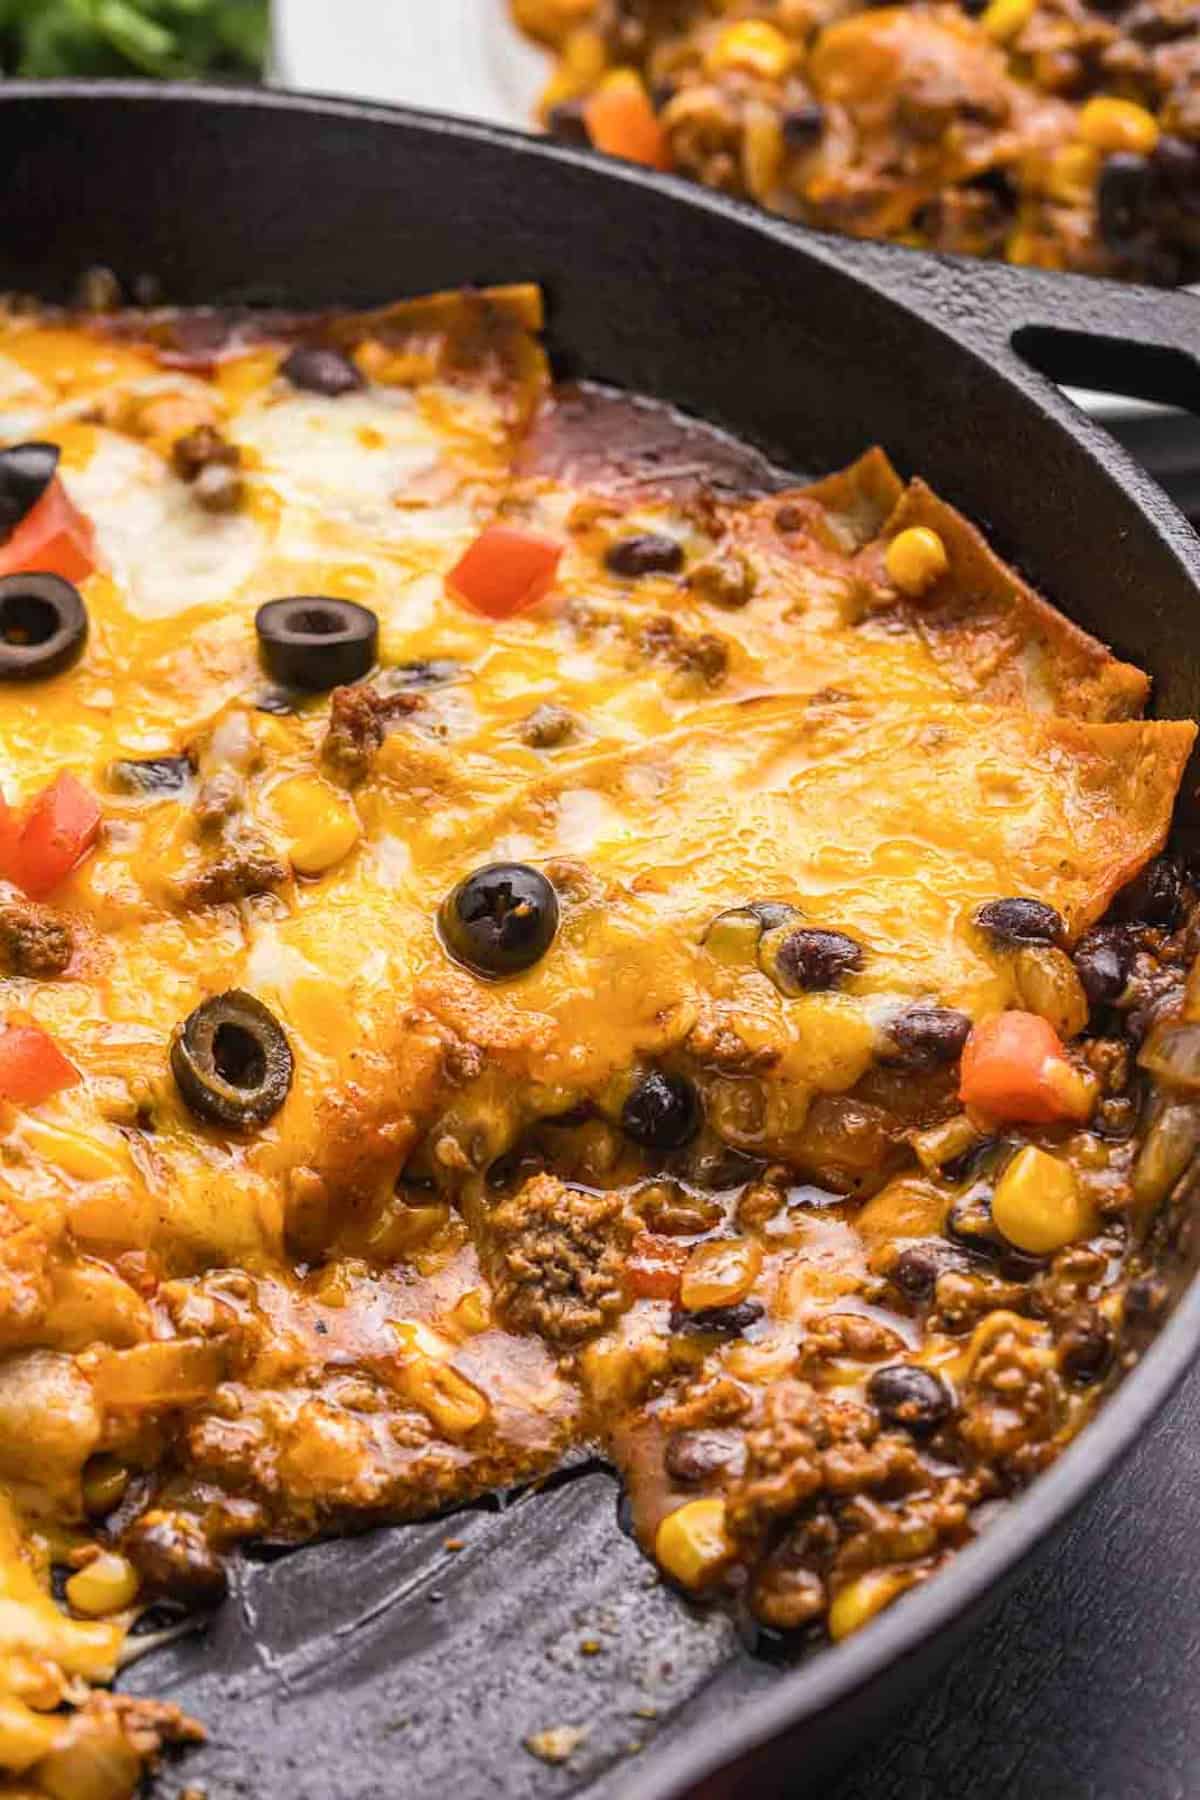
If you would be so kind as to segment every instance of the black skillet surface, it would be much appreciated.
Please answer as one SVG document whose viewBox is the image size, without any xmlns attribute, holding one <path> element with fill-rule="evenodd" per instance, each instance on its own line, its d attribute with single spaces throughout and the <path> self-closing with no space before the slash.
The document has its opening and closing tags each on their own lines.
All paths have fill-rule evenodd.
<svg viewBox="0 0 1200 1800">
<path fill-rule="evenodd" d="M 297 304 L 361 304 L 466 281 L 542 279 L 551 295 L 551 340 L 560 368 L 665 397 L 756 442 L 786 466 L 816 471 L 847 460 L 873 439 L 973 515 L 1064 609 L 1153 672 L 1163 713 L 1200 712 L 1200 545 L 1151 482 L 1055 392 L 1047 376 L 1200 408 L 1200 304 L 1188 298 L 1047 278 L 813 237 L 673 182 L 474 126 L 339 104 L 205 91 L 6 85 L 0 90 L 0 147 L 6 172 L 0 282 L 59 297 L 89 262 L 158 275 L 177 304 L 246 298 Z M 747 1656 L 721 1615 L 695 1613 L 660 1585 L 615 1525 L 612 1481 L 589 1469 L 500 1507 L 240 1565 L 235 1595 L 207 1633 L 139 1664 L 127 1686 L 180 1699 L 209 1721 L 212 1742 L 158 1790 L 203 1782 L 211 1800 L 354 1800 L 416 1793 L 467 1800 L 583 1793 L 632 1799 L 809 1792 L 953 1651 L 1014 1572 L 1137 1437 L 1200 1343 L 1200 1284 L 1192 1283 L 1145 1362 L 1061 1463 L 945 1574 L 834 1652 L 782 1666 Z M 549 1767 L 520 1747 L 526 1735 L 561 1725 L 584 1730 L 567 1764 Z"/>
</svg>

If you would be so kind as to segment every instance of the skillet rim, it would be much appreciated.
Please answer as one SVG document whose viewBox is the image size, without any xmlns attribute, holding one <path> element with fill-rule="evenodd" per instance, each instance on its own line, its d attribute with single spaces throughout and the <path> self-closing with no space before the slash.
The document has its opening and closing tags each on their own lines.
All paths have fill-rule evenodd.
<svg viewBox="0 0 1200 1800">
<path fill-rule="evenodd" d="M 1027 298 L 1031 312 L 1086 331 L 1097 294 L 1098 330 L 1135 329 L 1138 312 L 1165 302 L 1161 291 L 1129 289 L 1087 278 L 1002 269 L 923 252 L 820 235 L 668 174 L 648 171 L 475 120 L 335 96 L 187 83 L 13 80 L 0 85 L 0 105 L 86 100 L 101 109 L 114 103 L 304 115 L 315 123 L 341 118 L 459 140 L 512 157 L 589 166 L 598 180 L 661 194 L 699 216 L 711 215 L 773 239 L 800 259 L 830 265 L 868 287 L 887 303 L 975 355 L 1019 394 L 1038 428 L 1067 436 L 1134 503 L 1144 523 L 1200 595 L 1200 540 L 1152 477 L 1099 426 L 1021 359 L 1009 342 L 1022 320 L 1005 315 L 1004 300 Z M 975 1610 L 1066 1520 L 1135 1443 L 1200 1353 L 1200 1275 L 1198 1270 L 1182 1289 L 1166 1325 L 1068 1450 L 944 1569 L 849 1639 L 779 1672 L 769 1692 L 741 1702 L 733 1719 L 708 1720 L 686 1728 L 682 1741 L 648 1753 L 636 1771 L 616 1789 L 624 1800 L 674 1800 L 697 1782 L 857 1697 L 895 1665 Z"/>
</svg>

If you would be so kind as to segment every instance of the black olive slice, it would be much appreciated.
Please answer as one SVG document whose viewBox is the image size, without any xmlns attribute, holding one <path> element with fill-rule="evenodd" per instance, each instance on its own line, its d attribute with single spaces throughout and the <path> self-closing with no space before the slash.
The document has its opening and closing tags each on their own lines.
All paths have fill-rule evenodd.
<svg viewBox="0 0 1200 1800">
<path fill-rule="evenodd" d="M 0 451 L 0 538 L 7 538 L 28 514 L 45 492 L 56 474 L 60 453 L 56 444 L 34 441 L 17 444 Z"/>
<path fill-rule="evenodd" d="M 358 680 L 368 673 L 377 658 L 378 620 L 371 610 L 352 601 L 318 596 L 296 596 L 269 601 L 257 610 L 256 624 L 263 663 L 271 677 L 281 685 L 310 692 L 326 691 Z"/>
<path fill-rule="evenodd" d="M 338 397 L 365 387 L 364 378 L 354 363 L 338 350 L 315 346 L 299 346 L 290 353 L 280 366 L 280 373 L 294 388 L 328 397 Z"/>
<path fill-rule="evenodd" d="M 444 901 L 438 917 L 445 948 L 458 961 L 480 975 L 501 976 L 522 972 L 540 960 L 554 939 L 559 919 L 558 897 L 552 884 L 540 871 L 520 863 L 497 863 L 483 866 L 457 884 Z"/>
<path fill-rule="evenodd" d="M 170 1067 L 184 1103 L 199 1119 L 236 1129 L 259 1125 L 274 1115 L 284 1103 L 290 1089 L 295 1065 L 287 1038 L 275 1015 L 257 998 L 239 989 L 203 1001 L 174 1032 L 170 1047 Z"/>
<path fill-rule="evenodd" d="M 70 582 L 50 573 L 23 573 L 0 577 L 0 681 L 21 681 L 45 679 L 71 667 L 81 655 L 88 635 L 88 616 L 78 591 Z"/>
<path fill-rule="evenodd" d="M 108 783 L 114 791 L 125 794 L 160 797 L 179 794 L 189 787 L 196 772 L 189 756 L 177 755 L 143 759 L 119 759 L 111 764 L 108 771 Z"/>
</svg>

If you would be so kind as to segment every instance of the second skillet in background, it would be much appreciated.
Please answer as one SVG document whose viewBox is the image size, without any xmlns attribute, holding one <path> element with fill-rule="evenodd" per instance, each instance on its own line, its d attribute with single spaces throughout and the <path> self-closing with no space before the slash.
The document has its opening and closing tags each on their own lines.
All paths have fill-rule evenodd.
<svg viewBox="0 0 1200 1800">
<path fill-rule="evenodd" d="M 517 31 L 510 17 L 508 0 L 441 0 L 433 8 L 424 0 L 345 0 L 334 10 L 319 0 L 275 0 L 273 73 L 276 85 L 439 110 L 520 129 L 532 129 L 537 99 L 549 69 L 549 59 Z M 1193 416 L 1173 409 L 1088 390 L 1070 390 L 1072 398 L 1096 417 L 1150 470 L 1193 521 L 1200 521 L 1200 424 Z"/>
</svg>

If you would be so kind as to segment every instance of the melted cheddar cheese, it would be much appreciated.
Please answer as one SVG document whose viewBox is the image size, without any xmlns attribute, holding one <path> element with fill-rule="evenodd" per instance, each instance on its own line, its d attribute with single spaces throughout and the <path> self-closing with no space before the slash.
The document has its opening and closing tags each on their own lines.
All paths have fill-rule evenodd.
<svg viewBox="0 0 1200 1800">
<path fill-rule="evenodd" d="M 536 342 L 537 296 L 504 290 L 319 321 L 231 320 L 215 331 L 160 313 L 98 321 L 15 314 L 0 329 L 0 437 L 58 444 L 62 486 L 95 530 L 98 567 L 80 586 L 91 628 L 81 661 L 43 682 L 0 682 L 0 787 L 17 809 L 66 771 L 100 799 L 100 840 L 47 901 L 72 950 L 53 975 L 22 961 L 22 895 L 9 893 L 3 1011 L 51 1035 L 80 1078 L 40 1103 L 0 1107 L 0 1765 L 44 1792 L 115 1731 L 141 1755 L 190 1727 L 169 1709 L 136 1716 L 79 1685 L 111 1678 L 133 1609 L 117 1572 L 112 1618 L 68 1617 L 47 1594 L 51 1562 L 87 1570 L 97 1542 L 126 1554 L 144 1593 L 212 1586 L 216 1554 L 259 1532 L 298 1539 L 354 1518 L 412 1516 L 545 1471 L 578 1441 L 603 1445 L 631 1481 L 641 1536 L 684 1586 L 710 1586 L 739 1561 L 757 1571 L 765 1619 L 804 1622 L 761 1557 L 786 1503 L 748 1490 L 780 1431 L 803 1467 L 827 1389 L 860 1407 L 856 1452 L 917 1493 L 919 1465 L 862 1410 L 870 1368 L 902 1354 L 969 1393 L 1005 1299 L 998 1281 L 959 1328 L 904 1315 L 887 1255 L 942 1232 L 959 1190 L 938 1174 L 937 1134 L 965 1151 L 989 1133 L 960 1107 L 952 1069 L 896 1068 L 896 1022 L 924 1006 L 977 1023 L 1022 1008 L 1081 1032 L 1067 953 L 1163 845 L 1193 726 L 1140 719 L 1147 683 L 1037 597 L 919 482 L 904 487 L 880 451 L 815 486 L 747 495 L 714 478 L 716 436 L 685 436 L 678 468 L 633 454 L 636 416 L 610 397 L 555 392 Z M 204 1000 L 233 989 L 270 1007 L 294 1060 L 288 1098 L 264 1125 L 232 1132 L 197 1117 L 171 1073 L 172 1033 Z M 554 884 L 562 916 L 551 949 L 522 975 L 484 980 L 449 954 L 438 910 L 458 881 L 497 860 L 532 865 Z M 356 600 L 378 617 L 378 668 L 356 689 L 306 695 L 274 690 L 260 663 L 256 609 L 288 594 Z M 923 1475 L 943 1512 L 903 1551 L 868 1555 L 887 1599 L 930 1571 L 967 1531 L 969 1508 L 1027 1475 L 1082 1423 L 1091 1399 L 1064 1386 L 1026 1463 L 968 1433 L 956 1513 L 941 1476 Z M 503 620 L 472 611 L 446 577 L 497 519 L 552 539 L 563 552 L 549 597 Z M 754 953 L 721 953 L 713 921 L 765 901 L 857 948 L 839 980 L 790 988 Z M 1081 1219 L 1105 1270 L 1123 1266 L 1114 1233 L 1134 1150 L 1111 1147 L 1077 1111 L 1073 1126 L 1023 1134 L 1072 1161 Z M 653 1071 L 686 1085 L 701 1120 L 687 1148 L 656 1153 L 621 1129 Z M 1032 896 L 1061 916 L 1061 944 L 1017 953 L 979 926 L 978 909 L 1004 896 Z M 928 597 L 904 598 L 887 577 L 887 544 L 914 525 L 938 532 L 950 571 Z M 201 428 L 234 452 L 236 502 L 210 511 L 180 469 L 179 442 Z M 1009 1297 L 998 1340 L 1030 1383 L 1055 1367 L 1055 1329 Z M 353 359 L 359 385 L 335 396 L 296 386 L 282 366 L 298 337 Z M 690 1479 L 666 1444 L 715 1421 L 740 1446 Z M 877 1605 L 850 1591 L 854 1560 L 818 1575 L 835 1630 Z M 629 577 L 611 547 L 652 533 L 668 540 L 675 566 Z M 122 768 L 174 758 L 173 784 L 132 786 Z M 1062 1064 L 1091 1107 L 1100 1087 L 1082 1049 Z M 1092 1272 L 1089 1305 L 1117 1278 Z"/>
</svg>

